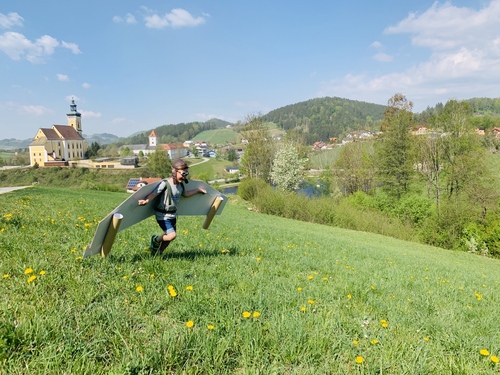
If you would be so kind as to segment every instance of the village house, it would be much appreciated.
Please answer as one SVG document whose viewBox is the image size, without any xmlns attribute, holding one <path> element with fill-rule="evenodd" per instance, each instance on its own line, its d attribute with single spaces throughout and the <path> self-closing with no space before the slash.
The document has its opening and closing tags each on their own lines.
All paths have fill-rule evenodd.
<svg viewBox="0 0 500 375">
<path fill-rule="evenodd" d="M 184 157 L 188 155 L 189 148 L 184 145 L 179 143 L 163 144 L 159 144 L 159 140 L 156 133 L 153 129 L 148 137 L 149 139 L 149 144 L 136 144 L 124 145 L 120 147 L 120 150 L 126 148 L 132 151 L 134 155 L 138 155 L 142 152 L 143 155 L 146 156 L 154 152 L 159 145 L 168 155 L 171 160 Z"/>
<path fill-rule="evenodd" d="M 70 111 L 67 115 L 68 121 L 68 125 L 53 125 L 52 128 L 40 128 L 34 138 L 33 142 L 29 145 L 30 165 L 47 166 L 61 166 L 68 165 L 68 161 L 84 159 L 88 146 L 86 141 L 82 135 L 81 114 L 77 111 L 77 106 L 73 99 L 70 106 Z"/>
</svg>

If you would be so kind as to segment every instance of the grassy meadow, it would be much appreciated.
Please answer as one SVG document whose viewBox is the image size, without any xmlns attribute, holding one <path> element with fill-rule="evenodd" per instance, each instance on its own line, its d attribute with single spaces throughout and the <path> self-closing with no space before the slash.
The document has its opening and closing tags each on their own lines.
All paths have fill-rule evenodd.
<svg viewBox="0 0 500 375">
<path fill-rule="evenodd" d="M 250 211 L 238 198 L 231 196 L 222 215 L 216 217 L 208 230 L 201 229 L 203 217 L 180 217 L 178 221 L 178 239 L 170 246 L 165 259 L 149 257 L 149 237 L 159 231 L 152 217 L 118 234 L 110 256 L 104 260 L 98 256 L 82 259 L 83 249 L 91 240 L 98 222 L 128 195 L 117 193 L 35 186 L 0 196 L 1 301 L 0 306 L 0 374 L 467 374 L 496 374 L 500 372 L 500 328 L 498 321 L 500 310 L 500 260 L 464 253 L 453 252 L 363 232 L 357 232 L 270 216 Z"/>
<path fill-rule="evenodd" d="M 241 137 L 239 133 L 238 133 L 232 129 L 227 129 L 223 128 L 225 129 L 220 129 L 208 130 L 201 132 L 191 139 L 194 141 L 205 141 L 212 145 L 223 145 L 227 143 L 234 142 L 238 142 Z"/>
</svg>

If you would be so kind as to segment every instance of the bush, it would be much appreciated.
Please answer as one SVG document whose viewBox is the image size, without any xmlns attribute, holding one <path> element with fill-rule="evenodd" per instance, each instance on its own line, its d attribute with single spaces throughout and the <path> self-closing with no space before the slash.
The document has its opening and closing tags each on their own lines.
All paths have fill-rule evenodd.
<svg viewBox="0 0 500 375">
<path fill-rule="evenodd" d="M 264 181 L 260 179 L 248 178 L 244 178 L 241 182 L 238 187 L 238 195 L 243 199 L 247 201 L 253 201 L 254 199 L 260 192 L 272 190 L 272 188 Z"/>
<path fill-rule="evenodd" d="M 425 219 L 431 215 L 431 208 L 432 206 L 431 201 L 424 197 L 415 195 L 409 195 L 401 198 L 395 207 L 393 211 L 396 217 L 404 221 L 416 226 L 420 226 Z"/>
</svg>

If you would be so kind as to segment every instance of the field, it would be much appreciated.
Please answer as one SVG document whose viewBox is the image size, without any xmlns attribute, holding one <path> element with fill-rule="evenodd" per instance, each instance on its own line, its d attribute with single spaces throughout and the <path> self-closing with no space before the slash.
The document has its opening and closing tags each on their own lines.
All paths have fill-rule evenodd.
<svg viewBox="0 0 500 375">
<path fill-rule="evenodd" d="M 498 319 L 500 308 L 500 261 L 468 254 L 447 251 L 367 233 L 344 230 L 269 216 L 250 211 L 237 197 L 231 197 L 222 215 L 215 218 L 209 230 L 201 230 L 202 217 L 178 218 L 178 238 L 171 246 L 165 259 L 149 257 L 149 237 L 158 230 L 152 217 L 119 233 L 109 258 L 94 257 L 82 259 L 83 248 L 90 242 L 98 221 L 128 195 L 121 193 L 34 187 L 0 196 L 0 235 L 2 286 L 0 301 L 0 374 L 420 374 L 494 374 L 499 372 L 500 330 Z"/>
<path fill-rule="evenodd" d="M 204 131 L 196 135 L 192 140 L 195 141 L 205 141 L 212 145 L 223 145 L 232 142 L 239 142 L 240 135 L 232 129 L 217 129 L 213 130 Z"/>
<path fill-rule="evenodd" d="M 214 158 L 210 158 L 207 162 L 200 163 L 197 161 L 199 164 L 193 165 L 190 169 L 190 175 L 195 179 L 200 179 L 213 180 L 231 178 L 236 177 L 227 172 L 225 168 L 232 165 L 232 163 L 226 160 L 222 160 Z"/>
</svg>

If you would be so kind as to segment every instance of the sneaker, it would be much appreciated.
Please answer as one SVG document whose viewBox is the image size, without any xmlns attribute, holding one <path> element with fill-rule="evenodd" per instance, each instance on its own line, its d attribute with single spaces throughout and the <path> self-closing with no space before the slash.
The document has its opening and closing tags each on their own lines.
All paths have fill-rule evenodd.
<svg viewBox="0 0 500 375">
<path fill-rule="evenodd" d="M 152 255 L 156 255 L 161 246 L 161 242 L 157 241 L 157 236 L 155 235 L 154 234 L 151 238 L 150 247 L 149 247 L 151 254 Z"/>
</svg>

